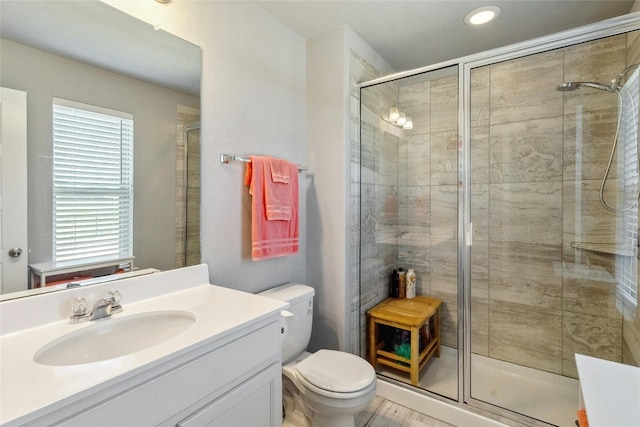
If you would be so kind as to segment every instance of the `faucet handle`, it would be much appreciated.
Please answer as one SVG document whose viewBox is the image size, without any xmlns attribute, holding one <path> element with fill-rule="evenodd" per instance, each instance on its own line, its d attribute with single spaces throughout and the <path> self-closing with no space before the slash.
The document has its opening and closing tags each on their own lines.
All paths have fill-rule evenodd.
<svg viewBox="0 0 640 427">
<path fill-rule="evenodd" d="M 111 313 L 117 313 L 122 311 L 121 300 L 122 302 L 122 297 L 121 293 L 117 290 L 110 290 L 105 297 L 111 300 Z"/>
<path fill-rule="evenodd" d="M 70 323 L 79 323 L 88 320 L 90 314 L 88 310 L 88 304 L 86 298 L 82 297 L 78 297 L 73 300 L 71 310 Z"/>
</svg>

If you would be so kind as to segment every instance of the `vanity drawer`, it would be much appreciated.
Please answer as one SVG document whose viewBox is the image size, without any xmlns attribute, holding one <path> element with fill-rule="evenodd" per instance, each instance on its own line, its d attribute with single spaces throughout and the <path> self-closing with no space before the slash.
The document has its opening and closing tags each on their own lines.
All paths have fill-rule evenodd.
<svg viewBox="0 0 640 427">
<path fill-rule="evenodd" d="M 275 363 L 281 368 L 281 343 L 279 322 L 273 322 L 220 347 L 214 347 L 209 351 L 168 371 L 158 368 L 158 374 L 147 380 L 130 388 L 114 397 L 111 391 L 106 391 L 105 396 L 111 396 L 92 406 L 90 410 L 83 411 L 57 424 L 67 426 L 109 426 L 120 425 L 125 426 L 174 425 L 232 390 Z M 275 406 L 273 397 L 269 395 L 269 405 Z M 278 381 L 281 373 L 278 368 Z M 131 382 L 135 384 L 135 377 Z"/>
</svg>

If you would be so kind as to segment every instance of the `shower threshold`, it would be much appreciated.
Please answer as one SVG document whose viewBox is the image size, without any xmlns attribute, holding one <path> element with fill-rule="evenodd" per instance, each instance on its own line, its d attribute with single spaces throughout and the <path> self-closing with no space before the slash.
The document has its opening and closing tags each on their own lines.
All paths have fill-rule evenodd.
<svg viewBox="0 0 640 427">
<path fill-rule="evenodd" d="M 576 412 L 578 408 L 578 399 L 579 387 L 578 380 L 479 355 L 472 354 L 471 365 L 471 397 L 475 399 L 562 427 L 575 427 Z M 430 360 L 421 372 L 418 388 L 452 399 L 457 399 L 458 393 L 458 354 L 457 350 L 450 347 L 441 346 L 441 357 Z M 405 373 L 387 367 L 378 367 L 377 371 L 380 375 L 409 384 Z"/>
</svg>

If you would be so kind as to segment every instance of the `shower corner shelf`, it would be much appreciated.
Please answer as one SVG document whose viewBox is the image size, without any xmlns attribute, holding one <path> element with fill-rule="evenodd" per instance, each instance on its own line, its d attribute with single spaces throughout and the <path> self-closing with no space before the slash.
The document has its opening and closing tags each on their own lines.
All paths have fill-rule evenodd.
<svg viewBox="0 0 640 427">
<path fill-rule="evenodd" d="M 577 249 L 606 254 L 626 256 L 634 256 L 634 253 L 629 251 L 625 249 L 620 245 L 613 243 L 599 243 L 577 242 L 571 242 L 570 247 Z"/>
<path fill-rule="evenodd" d="M 368 357 L 374 369 L 378 363 L 409 373 L 411 384 L 417 386 L 419 381 L 419 372 L 432 356 L 440 357 L 440 312 L 441 300 L 424 296 L 420 296 L 410 299 L 388 298 L 367 312 L 369 328 L 368 333 L 369 352 Z M 384 349 L 393 345 L 385 340 L 378 327 L 381 325 L 410 332 L 410 357 L 406 358 Z M 420 348 L 420 336 L 423 325 L 430 329 L 431 339 L 422 343 L 425 348 Z"/>
</svg>

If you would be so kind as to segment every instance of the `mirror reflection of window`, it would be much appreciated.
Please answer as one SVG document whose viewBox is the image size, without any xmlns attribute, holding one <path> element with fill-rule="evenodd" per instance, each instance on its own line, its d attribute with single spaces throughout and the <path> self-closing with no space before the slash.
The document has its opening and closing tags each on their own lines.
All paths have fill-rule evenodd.
<svg viewBox="0 0 640 427">
<path fill-rule="evenodd" d="M 116 259 L 133 255 L 133 118 L 131 114 L 61 99 L 54 99 L 53 110 L 53 261 L 57 263 L 63 262 L 71 264 Z"/>
</svg>

